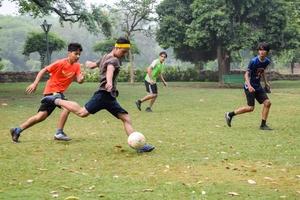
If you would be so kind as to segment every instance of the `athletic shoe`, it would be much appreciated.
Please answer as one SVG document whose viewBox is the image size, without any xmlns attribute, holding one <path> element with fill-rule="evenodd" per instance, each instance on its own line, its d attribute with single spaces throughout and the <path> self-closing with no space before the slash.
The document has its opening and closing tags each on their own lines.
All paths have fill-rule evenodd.
<svg viewBox="0 0 300 200">
<path fill-rule="evenodd" d="M 143 147 L 137 150 L 138 153 L 150 152 L 155 149 L 155 147 L 149 144 L 145 144 Z"/>
<path fill-rule="evenodd" d="M 147 112 L 153 112 L 151 108 L 149 107 L 148 107 L 144 110 Z"/>
<path fill-rule="evenodd" d="M 231 125 L 232 117 L 229 116 L 229 112 L 226 112 L 225 115 L 225 119 L 228 126 L 231 127 Z"/>
<path fill-rule="evenodd" d="M 67 136 L 64 132 L 59 132 L 61 133 L 56 133 L 54 137 L 55 140 L 68 141 L 73 140 L 71 138 Z"/>
<path fill-rule="evenodd" d="M 46 96 L 41 99 L 41 103 L 56 104 L 53 102 L 57 99 L 61 99 L 61 97 L 62 99 L 61 94 L 58 93 L 58 94 Z"/>
<path fill-rule="evenodd" d="M 19 140 L 18 140 L 20 136 L 20 134 L 16 132 L 16 128 L 11 128 L 10 131 L 12 139 L 13 142 L 18 143 L 19 143 Z"/>
<path fill-rule="evenodd" d="M 260 126 L 260 130 L 273 130 L 273 129 L 266 125 L 262 125 L 264 126 Z"/>
<path fill-rule="evenodd" d="M 138 109 L 141 111 L 141 101 L 139 100 L 138 99 L 135 103 Z"/>
</svg>

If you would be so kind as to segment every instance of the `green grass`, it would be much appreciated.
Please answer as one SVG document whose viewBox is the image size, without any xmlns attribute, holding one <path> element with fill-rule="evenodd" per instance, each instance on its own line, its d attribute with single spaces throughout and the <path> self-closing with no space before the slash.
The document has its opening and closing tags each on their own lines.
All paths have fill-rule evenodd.
<svg viewBox="0 0 300 200">
<path fill-rule="evenodd" d="M 59 113 L 59 108 L 45 121 L 23 132 L 20 144 L 12 144 L 8 128 L 18 125 L 37 112 L 44 84 L 39 85 L 39 90 L 33 95 L 25 95 L 24 91 L 28 83 L 0 84 L 0 199 L 54 199 L 53 194 L 58 194 L 58 199 L 65 199 L 72 195 L 82 200 L 91 199 L 152 199 L 177 200 L 220 199 L 250 199 L 257 200 L 296 199 L 300 199 L 300 126 L 300 81 L 282 81 L 274 82 L 270 97 L 272 105 L 268 122 L 275 131 L 265 132 L 259 130 L 261 106 L 259 104 L 253 113 L 241 115 L 233 119 L 232 128 L 226 127 L 223 114 L 245 104 L 245 98 L 241 89 L 218 88 L 216 83 L 171 83 L 169 88 L 158 87 L 160 94 L 154 107 L 154 113 L 141 112 L 136 109 L 134 101 L 145 94 L 143 83 L 129 84 L 119 84 L 120 95 L 119 102 L 130 114 L 135 128 L 146 136 L 149 143 L 154 144 L 157 149 L 153 152 L 146 154 L 137 154 L 127 146 L 126 136 L 121 123 L 104 110 L 83 120 L 71 114 L 65 128 L 66 133 L 74 139 L 70 142 L 58 142 L 53 140 Z M 97 83 L 86 83 L 82 85 L 74 84 L 66 94 L 68 98 L 77 101 L 82 105 L 88 100 L 97 87 Z M 237 192 L 239 196 L 230 197 L 229 192 Z M 253 185 L 247 183 L 250 179 L 257 182 Z"/>
</svg>

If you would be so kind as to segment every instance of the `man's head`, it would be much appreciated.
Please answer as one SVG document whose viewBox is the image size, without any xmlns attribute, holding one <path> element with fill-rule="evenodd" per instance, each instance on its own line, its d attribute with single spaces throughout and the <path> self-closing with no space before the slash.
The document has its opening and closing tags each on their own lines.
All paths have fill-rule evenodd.
<svg viewBox="0 0 300 200">
<path fill-rule="evenodd" d="M 130 42 L 129 40 L 123 37 L 119 37 L 121 38 L 118 38 L 115 44 L 114 55 L 115 56 L 119 58 L 121 58 L 125 56 L 128 52 L 130 48 L 131 47 Z"/>
<path fill-rule="evenodd" d="M 269 44 L 265 43 L 266 42 L 262 42 L 260 43 L 259 43 L 257 48 L 259 53 L 259 56 L 263 57 L 267 56 L 267 55 L 270 50 L 270 48 Z"/>
<path fill-rule="evenodd" d="M 81 44 L 77 43 L 70 43 L 68 46 L 68 55 L 69 61 L 70 63 L 74 63 L 78 61 L 80 57 L 82 51 L 82 47 Z"/>
<path fill-rule="evenodd" d="M 159 58 L 161 62 L 164 62 L 167 57 L 167 53 L 164 51 L 163 51 L 159 53 Z"/>
</svg>

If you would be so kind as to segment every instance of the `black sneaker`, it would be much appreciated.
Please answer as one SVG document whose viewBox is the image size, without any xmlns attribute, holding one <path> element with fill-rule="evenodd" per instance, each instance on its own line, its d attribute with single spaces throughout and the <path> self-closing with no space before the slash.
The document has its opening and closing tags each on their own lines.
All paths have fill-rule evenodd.
<svg viewBox="0 0 300 200">
<path fill-rule="evenodd" d="M 64 132 L 59 132 L 61 133 L 56 133 L 54 137 L 55 140 L 68 141 L 73 140 L 71 138 L 67 136 Z"/>
<path fill-rule="evenodd" d="M 232 117 L 229 116 L 229 112 L 226 112 L 225 115 L 225 119 L 228 126 L 231 127 L 231 125 Z"/>
<path fill-rule="evenodd" d="M 148 107 L 144 110 L 147 112 L 153 112 L 151 108 L 149 107 Z"/>
<path fill-rule="evenodd" d="M 20 136 L 21 135 L 16 132 L 16 128 L 11 128 L 10 131 L 12 139 L 13 142 L 18 143 L 19 143 L 19 140 L 18 140 Z"/>
<path fill-rule="evenodd" d="M 56 104 L 53 102 L 57 99 L 61 99 L 62 98 L 61 94 L 57 93 L 58 94 L 46 96 L 41 99 L 41 103 Z"/>
<path fill-rule="evenodd" d="M 137 152 L 140 153 L 150 152 L 156 148 L 154 146 L 149 144 L 145 144 L 142 148 L 138 149 Z"/>
<path fill-rule="evenodd" d="M 141 111 L 141 101 L 139 100 L 138 99 L 135 103 L 138 109 Z"/>
<path fill-rule="evenodd" d="M 273 129 L 266 125 L 262 125 L 264 126 L 260 126 L 260 130 L 273 130 Z"/>
</svg>

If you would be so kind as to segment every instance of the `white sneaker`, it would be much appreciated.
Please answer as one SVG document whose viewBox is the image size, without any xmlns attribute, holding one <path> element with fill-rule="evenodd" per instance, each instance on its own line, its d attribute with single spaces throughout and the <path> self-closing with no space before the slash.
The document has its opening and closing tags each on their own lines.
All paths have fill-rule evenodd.
<svg viewBox="0 0 300 200">
<path fill-rule="evenodd" d="M 68 141 L 73 140 L 71 138 L 67 136 L 64 132 L 60 133 L 56 133 L 54 137 L 55 140 Z"/>
</svg>

